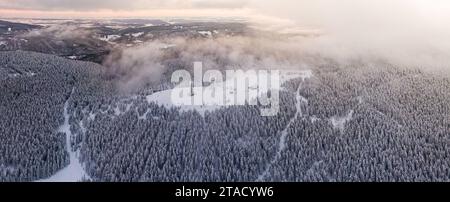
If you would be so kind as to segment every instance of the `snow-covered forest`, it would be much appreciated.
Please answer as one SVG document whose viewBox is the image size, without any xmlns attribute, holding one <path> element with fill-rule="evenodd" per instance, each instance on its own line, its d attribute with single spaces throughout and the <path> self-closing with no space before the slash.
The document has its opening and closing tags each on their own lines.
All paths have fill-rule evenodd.
<svg viewBox="0 0 450 202">
<path fill-rule="evenodd" d="M 260 116 L 259 106 L 233 106 L 204 113 L 168 108 L 148 101 L 146 97 L 159 90 L 168 89 L 171 85 L 160 85 L 128 93 L 121 92 L 105 67 L 94 63 L 69 60 L 55 56 L 29 52 L 0 52 L 0 181 L 124 181 L 159 181 L 331 181 L 450 181 L 450 79 L 448 75 L 439 75 L 417 69 L 397 66 L 382 62 L 361 63 L 357 61 L 344 65 L 328 62 L 309 67 L 313 77 L 305 79 L 297 78 L 284 83 L 280 96 L 280 114 L 272 117 Z M 171 66 L 183 64 L 171 60 Z M 64 172 L 68 172 L 69 178 L 64 178 Z"/>
</svg>

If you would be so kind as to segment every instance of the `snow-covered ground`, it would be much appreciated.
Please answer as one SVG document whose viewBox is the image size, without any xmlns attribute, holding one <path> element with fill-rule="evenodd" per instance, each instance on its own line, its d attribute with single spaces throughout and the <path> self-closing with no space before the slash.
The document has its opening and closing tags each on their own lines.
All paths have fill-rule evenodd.
<svg viewBox="0 0 450 202">
<path fill-rule="evenodd" d="M 198 33 L 206 37 L 212 37 L 212 32 L 210 31 L 198 31 Z"/>
<path fill-rule="evenodd" d="M 178 108 L 181 112 L 192 111 L 196 111 L 203 116 L 207 112 L 212 112 L 227 106 L 232 106 L 235 102 L 234 98 L 238 90 L 235 86 L 227 86 L 225 81 L 220 83 L 218 82 L 206 87 L 180 88 L 177 91 L 185 92 L 183 99 L 173 99 L 172 96 L 176 94 L 173 89 L 157 92 L 146 97 L 148 103 L 152 103 L 169 108 Z M 280 72 L 280 87 L 285 83 L 291 80 L 298 78 L 306 79 L 312 77 L 312 72 L 309 70 L 304 71 L 294 70 L 284 70 Z M 264 88 L 257 83 L 249 86 L 249 89 L 258 90 L 257 94 L 248 94 L 249 98 L 246 100 L 254 100 L 272 90 L 281 90 L 283 89 L 269 88 Z M 252 75 L 236 74 L 232 79 L 241 81 L 246 78 L 241 78 L 241 76 L 249 76 L 248 78 L 253 80 L 257 79 L 257 74 Z M 212 94 L 219 95 L 231 95 L 229 96 L 224 96 L 224 99 L 218 99 L 213 96 L 207 96 Z M 198 104 L 194 105 L 190 102 L 193 100 L 201 100 L 204 102 L 198 106 Z M 199 93 L 194 92 L 203 92 L 203 94 Z"/>
<path fill-rule="evenodd" d="M 90 179 L 84 169 L 82 164 L 79 160 L 79 151 L 73 151 L 71 145 L 70 140 L 72 136 L 72 131 L 71 133 L 69 121 L 70 117 L 68 111 L 69 100 L 67 100 L 64 106 L 64 122 L 57 131 L 66 134 L 66 147 L 68 154 L 69 152 L 70 161 L 69 165 L 64 168 L 49 178 L 36 181 L 39 182 L 78 182 L 84 179 Z"/>
<path fill-rule="evenodd" d="M 79 57 L 77 56 L 68 56 L 67 58 L 74 60 L 75 60 Z"/>
<path fill-rule="evenodd" d="M 118 105 L 114 108 L 114 112 L 115 116 L 120 116 L 124 114 L 130 110 L 133 105 L 132 103 L 128 103 L 128 105 L 127 103 L 124 110 L 121 110 L 119 106 Z"/>
<path fill-rule="evenodd" d="M 146 33 L 142 32 L 137 32 L 139 33 L 132 33 L 131 36 L 134 37 L 139 37 L 144 35 Z"/>
<path fill-rule="evenodd" d="M 330 118 L 330 120 L 334 128 L 339 129 L 342 133 L 345 129 L 345 124 L 353 118 L 354 111 L 352 110 L 350 110 L 350 111 L 346 116 L 342 117 L 334 117 Z"/>
<path fill-rule="evenodd" d="M 122 37 L 119 35 L 107 35 L 99 38 L 99 39 L 103 41 L 107 41 L 108 42 L 113 41 Z"/>
</svg>

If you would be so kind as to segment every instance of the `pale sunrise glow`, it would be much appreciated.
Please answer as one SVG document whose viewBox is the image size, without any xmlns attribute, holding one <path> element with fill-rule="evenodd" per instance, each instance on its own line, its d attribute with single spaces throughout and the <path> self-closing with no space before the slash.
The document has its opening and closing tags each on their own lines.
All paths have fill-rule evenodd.
<svg viewBox="0 0 450 202">
<path fill-rule="evenodd" d="M 92 1 L 84 0 L 75 1 L 63 0 L 58 1 L 44 0 L 0 0 L 0 17 L 7 18 L 13 18 L 17 17 L 24 18 L 145 18 L 168 17 L 214 17 L 231 18 L 235 17 L 242 18 L 272 19 L 295 22 L 301 25 L 315 25 L 329 28 L 334 26 L 340 27 L 342 23 L 356 23 L 360 21 L 368 26 L 390 23 L 398 21 L 400 25 L 405 21 L 417 20 L 424 21 L 428 24 L 443 24 L 450 20 L 450 2 L 445 0 L 338 0 L 209 0 L 137 0 L 133 1 L 109 0 Z"/>
</svg>

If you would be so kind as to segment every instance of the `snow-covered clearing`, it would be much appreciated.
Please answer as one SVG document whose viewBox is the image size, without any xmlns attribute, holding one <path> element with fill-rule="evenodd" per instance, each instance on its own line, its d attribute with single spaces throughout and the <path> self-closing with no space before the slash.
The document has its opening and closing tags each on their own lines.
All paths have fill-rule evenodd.
<svg viewBox="0 0 450 202">
<path fill-rule="evenodd" d="M 212 32 L 210 31 L 198 31 L 198 33 L 206 37 L 212 37 Z"/>
<path fill-rule="evenodd" d="M 332 124 L 335 129 L 339 129 L 342 133 L 345 129 L 345 124 L 353 118 L 354 110 L 350 110 L 350 111 L 346 116 L 342 117 L 334 117 L 330 118 L 330 120 Z"/>
<path fill-rule="evenodd" d="M 131 36 L 134 37 L 139 37 L 144 35 L 146 33 L 144 32 L 140 32 L 136 33 L 132 33 Z"/>
<path fill-rule="evenodd" d="M 226 85 L 227 81 L 219 83 L 214 83 L 205 87 L 200 87 L 186 88 L 181 88 L 181 91 L 203 92 L 203 94 L 194 94 L 187 96 L 181 100 L 176 100 L 172 99 L 172 95 L 175 94 L 173 89 L 157 92 L 147 96 L 147 102 L 152 103 L 169 108 L 176 108 L 183 112 L 192 111 L 196 111 L 203 116 L 207 112 L 212 112 L 228 106 L 232 106 L 235 102 L 234 98 L 238 90 L 236 86 Z M 308 70 L 307 71 L 291 70 L 280 71 L 280 87 L 287 82 L 298 78 L 307 79 L 312 76 L 312 71 Z M 254 100 L 272 90 L 284 90 L 280 89 L 262 87 L 258 83 L 249 86 L 249 89 L 258 89 L 258 94 L 249 94 L 248 100 Z M 241 78 L 241 76 L 247 76 L 251 80 L 257 79 L 257 75 L 251 75 L 235 74 L 232 80 L 245 80 L 245 78 Z M 184 104 L 186 100 L 201 100 L 203 101 L 202 105 Z M 225 95 L 223 99 L 218 99 L 213 96 L 208 96 L 212 91 L 216 95 Z"/>
<path fill-rule="evenodd" d="M 122 37 L 119 35 L 107 35 L 99 38 L 99 39 L 103 41 L 107 41 L 108 42 L 113 41 Z"/>
<path fill-rule="evenodd" d="M 75 60 L 79 57 L 77 56 L 69 56 L 66 58 L 72 59 L 70 60 Z"/>
<path fill-rule="evenodd" d="M 114 115 L 116 116 L 120 116 L 126 113 L 131 110 L 131 109 L 133 105 L 133 103 L 131 103 L 121 104 L 125 106 L 126 107 L 122 110 L 120 106 L 119 105 L 120 103 L 114 107 Z"/>
</svg>

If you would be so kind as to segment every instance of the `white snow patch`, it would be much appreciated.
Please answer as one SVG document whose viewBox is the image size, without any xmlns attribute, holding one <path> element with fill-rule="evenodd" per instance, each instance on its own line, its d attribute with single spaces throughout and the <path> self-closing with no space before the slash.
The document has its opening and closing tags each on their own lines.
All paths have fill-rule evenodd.
<svg viewBox="0 0 450 202">
<path fill-rule="evenodd" d="M 8 42 L 6 41 L 0 41 L 0 47 L 2 45 L 6 45 L 4 46 L 8 45 Z"/>
<path fill-rule="evenodd" d="M 121 38 L 121 36 L 119 35 L 105 35 L 107 36 L 103 36 L 99 38 L 100 40 L 109 42 L 112 41 L 116 40 L 117 39 Z"/>
<path fill-rule="evenodd" d="M 8 74 L 9 77 L 14 77 L 12 78 L 19 77 L 32 77 L 37 75 L 36 73 L 32 72 L 26 72 L 24 73 L 16 73 Z"/>
<path fill-rule="evenodd" d="M 364 100 L 363 96 L 359 96 L 357 97 L 358 103 L 359 104 L 363 104 Z"/>
<path fill-rule="evenodd" d="M 116 116 L 120 116 L 128 112 L 129 110 L 130 112 L 130 110 L 133 105 L 132 103 L 128 103 L 127 105 L 126 103 L 125 109 L 123 111 L 121 110 L 119 105 L 117 105 L 114 109 L 114 115 Z"/>
<path fill-rule="evenodd" d="M 88 120 L 91 121 L 95 120 L 96 116 L 96 114 L 91 112 L 89 114 Z"/>
<path fill-rule="evenodd" d="M 136 33 L 132 33 L 131 36 L 135 37 L 139 37 L 144 35 L 146 33 L 144 32 L 140 32 Z"/>
<path fill-rule="evenodd" d="M 315 116 L 311 116 L 313 117 L 310 117 L 311 122 L 314 123 L 321 120 L 321 119 Z"/>
<path fill-rule="evenodd" d="M 148 113 L 152 112 L 148 109 L 147 110 L 143 115 L 138 115 L 138 120 L 147 120 L 147 117 Z"/>
<path fill-rule="evenodd" d="M 351 111 L 344 117 L 334 117 L 330 118 L 330 120 L 332 124 L 335 129 L 339 129 L 342 133 L 345 129 L 345 124 L 353 118 L 354 111 L 353 110 L 349 110 Z"/>
<path fill-rule="evenodd" d="M 8 74 L 9 77 L 14 77 L 12 78 L 18 77 L 22 74 L 16 73 L 12 73 L 14 74 Z"/>
<path fill-rule="evenodd" d="M 206 37 L 212 37 L 212 32 L 210 31 L 198 31 L 198 33 Z"/>
<path fill-rule="evenodd" d="M 119 107 L 117 105 L 114 109 L 114 112 L 115 116 L 120 116 L 122 112 L 121 111 Z"/>
<path fill-rule="evenodd" d="M 162 45 L 158 48 L 165 50 L 163 49 L 167 49 L 171 48 L 176 47 L 176 44 L 166 44 L 165 43 L 161 44 Z"/>
</svg>

